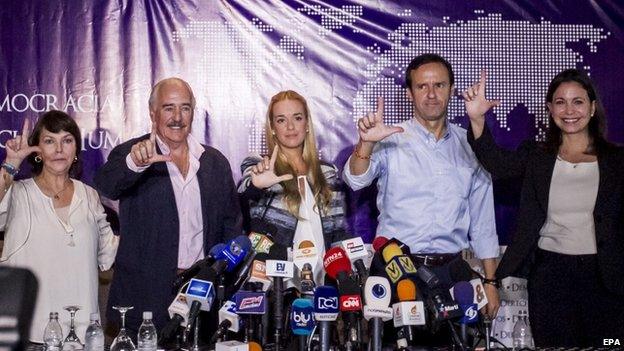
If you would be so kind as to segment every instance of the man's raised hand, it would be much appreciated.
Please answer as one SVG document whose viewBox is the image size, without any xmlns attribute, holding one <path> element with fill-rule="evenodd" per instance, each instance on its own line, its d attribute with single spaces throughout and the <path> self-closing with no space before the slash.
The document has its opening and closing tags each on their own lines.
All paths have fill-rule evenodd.
<svg viewBox="0 0 624 351">
<path fill-rule="evenodd" d="M 361 140 L 365 142 L 377 142 L 395 133 L 403 132 L 403 128 L 384 124 L 383 117 L 384 102 L 382 97 L 378 97 L 377 104 L 377 108 L 375 112 L 370 112 L 365 116 L 358 120 L 358 131 Z"/>
<path fill-rule="evenodd" d="M 156 129 L 154 124 L 149 138 L 138 142 L 132 146 L 130 153 L 132 159 L 136 166 L 141 167 L 145 167 L 157 162 L 166 162 L 172 160 L 170 156 L 166 155 L 158 154 L 156 150 Z"/>
</svg>

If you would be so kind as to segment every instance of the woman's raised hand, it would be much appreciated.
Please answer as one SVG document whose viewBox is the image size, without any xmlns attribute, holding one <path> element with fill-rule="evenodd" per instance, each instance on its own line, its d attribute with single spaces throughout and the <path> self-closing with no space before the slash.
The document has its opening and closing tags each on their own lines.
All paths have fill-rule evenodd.
<svg viewBox="0 0 624 351">
<path fill-rule="evenodd" d="M 37 146 L 29 146 L 28 141 L 30 134 L 30 121 L 26 118 L 24 122 L 21 134 L 12 139 L 8 140 L 5 145 L 6 151 L 6 157 L 5 162 L 10 164 L 16 168 L 19 168 L 24 159 L 34 152 L 41 152 L 41 149 Z"/>
<path fill-rule="evenodd" d="M 275 163 L 278 156 L 278 151 L 279 147 L 276 143 L 271 157 L 264 156 L 262 161 L 258 162 L 252 169 L 251 178 L 252 183 L 256 188 L 263 189 L 268 188 L 280 182 L 293 179 L 292 174 L 285 174 L 278 177 L 275 173 Z"/>
</svg>

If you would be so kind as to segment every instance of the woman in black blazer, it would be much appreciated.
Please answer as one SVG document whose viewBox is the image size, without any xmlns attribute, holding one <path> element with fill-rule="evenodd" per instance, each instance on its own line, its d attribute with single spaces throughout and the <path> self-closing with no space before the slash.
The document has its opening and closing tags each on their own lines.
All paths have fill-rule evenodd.
<svg viewBox="0 0 624 351">
<path fill-rule="evenodd" d="M 485 113 L 499 102 L 485 99 L 485 72 L 479 82 L 463 93 L 471 125 L 468 134 L 469 143 L 480 161 L 495 179 L 519 178 L 523 180 L 516 232 L 496 271 L 497 279 L 514 276 L 527 278 L 530 319 L 535 343 L 537 347 L 603 346 L 603 338 L 624 338 L 624 227 L 624 149 L 608 142 L 604 136 L 605 115 L 593 84 L 586 74 L 574 69 L 568 69 L 558 74 L 550 83 L 546 97 L 546 103 L 549 114 L 549 125 L 544 142 L 525 141 L 516 151 L 505 150 L 498 147 L 485 123 Z"/>
</svg>

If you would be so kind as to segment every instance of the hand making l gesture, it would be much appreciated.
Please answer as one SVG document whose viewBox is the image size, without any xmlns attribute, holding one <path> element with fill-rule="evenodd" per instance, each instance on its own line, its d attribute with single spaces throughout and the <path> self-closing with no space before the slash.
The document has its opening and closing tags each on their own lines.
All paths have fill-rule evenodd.
<svg viewBox="0 0 624 351">
<path fill-rule="evenodd" d="M 156 128 L 153 124 L 149 139 L 142 140 L 133 145 L 130 152 L 131 157 L 136 166 L 141 167 L 145 167 L 157 162 L 166 162 L 172 160 L 171 156 L 167 155 L 158 154 L 156 150 Z"/>
<path fill-rule="evenodd" d="M 293 179 L 293 174 L 285 174 L 278 177 L 275 173 L 275 163 L 278 156 L 278 151 L 279 147 L 276 143 L 271 157 L 264 156 L 262 161 L 258 162 L 252 169 L 251 178 L 252 183 L 256 188 L 263 189 L 268 188 L 282 181 L 285 181 Z"/>
<path fill-rule="evenodd" d="M 377 108 L 375 112 L 370 112 L 365 116 L 358 120 L 358 131 L 361 140 L 365 142 L 377 142 L 395 133 L 403 132 L 403 128 L 385 124 L 383 120 L 383 116 L 384 102 L 382 97 L 378 97 L 377 104 Z"/>
</svg>

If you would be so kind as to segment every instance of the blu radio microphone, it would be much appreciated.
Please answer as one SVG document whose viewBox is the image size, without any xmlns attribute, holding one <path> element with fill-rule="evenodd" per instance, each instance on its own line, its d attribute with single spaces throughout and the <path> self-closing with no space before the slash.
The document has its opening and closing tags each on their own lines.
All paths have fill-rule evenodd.
<svg viewBox="0 0 624 351">
<path fill-rule="evenodd" d="M 313 314 L 314 310 L 312 301 L 310 299 L 298 298 L 293 301 L 292 306 L 290 320 L 290 324 L 293 334 L 299 336 L 299 350 L 303 351 L 307 350 L 307 338 L 311 335 L 315 325 Z"/>
</svg>

